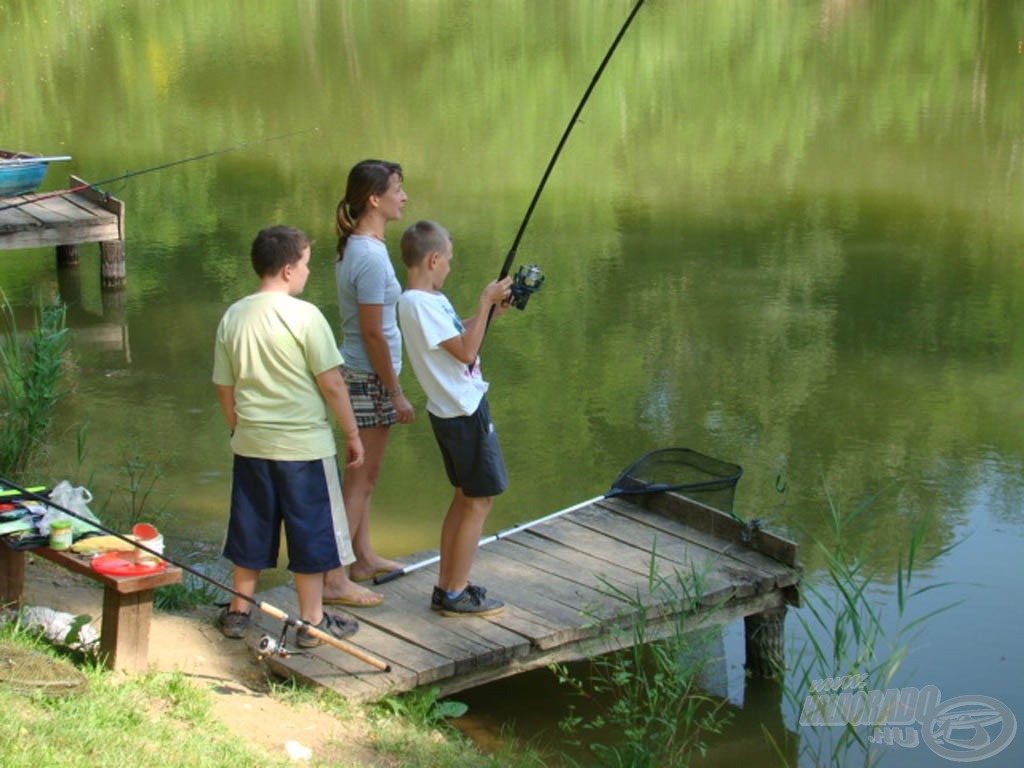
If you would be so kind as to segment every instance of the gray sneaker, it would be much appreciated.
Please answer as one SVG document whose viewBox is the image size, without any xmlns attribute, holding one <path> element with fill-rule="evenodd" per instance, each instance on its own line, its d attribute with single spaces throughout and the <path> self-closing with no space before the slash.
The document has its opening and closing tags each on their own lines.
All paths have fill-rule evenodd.
<svg viewBox="0 0 1024 768">
<path fill-rule="evenodd" d="M 338 639 L 343 639 L 355 634 L 358 630 L 359 626 L 356 620 L 332 614 L 324 613 L 323 617 L 320 622 L 315 628 Z M 296 637 L 296 643 L 298 647 L 307 649 L 320 646 L 324 641 L 312 634 L 305 626 L 297 628 Z"/>
<path fill-rule="evenodd" d="M 470 585 L 455 599 L 449 598 L 446 594 L 442 594 L 440 610 L 443 616 L 449 617 L 472 616 L 488 616 L 497 614 L 503 611 L 505 607 L 501 601 L 486 597 L 486 588 Z"/>
<path fill-rule="evenodd" d="M 434 586 L 432 593 L 430 606 L 433 611 L 442 611 L 442 604 L 445 593 L 439 586 Z M 482 597 L 486 595 L 486 588 L 470 584 L 467 585 L 467 589 L 473 589 Z"/>
<path fill-rule="evenodd" d="M 241 612 L 231 611 L 226 608 L 220 614 L 218 623 L 222 634 L 226 637 L 232 639 L 240 639 L 244 637 L 249 627 L 251 616 L 249 612 Z"/>
</svg>

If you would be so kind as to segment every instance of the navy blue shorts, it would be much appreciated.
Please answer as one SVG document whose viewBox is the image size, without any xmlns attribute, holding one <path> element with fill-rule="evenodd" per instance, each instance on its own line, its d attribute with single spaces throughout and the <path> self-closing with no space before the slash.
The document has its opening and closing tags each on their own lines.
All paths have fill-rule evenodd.
<svg viewBox="0 0 1024 768">
<path fill-rule="evenodd" d="M 280 461 L 237 456 L 234 457 L 230 513 L 223 555 L 235 565 L 252 570 L 262 570 L 276 567 L 280 548 L 281 527 L 283 522 L 287 545 L 289 571 L 302 574 L 322 573 L 342 565 L 342 559 L 352 560 L 349 555 L 350 545 L 336 457 L 309 461 Z"/>
<path fill-rule="evenodd" d="M 491 420 L 488 402 L 485 396 L 475 413 L 468 417 L 441 418 L 430 413 L 430 419 L 434 434 L 442 455 L 449 481 L 469 497 L 489 497 L 501 494 L 508 487 L 508 478 L 496 431 Z"/>
</svg>

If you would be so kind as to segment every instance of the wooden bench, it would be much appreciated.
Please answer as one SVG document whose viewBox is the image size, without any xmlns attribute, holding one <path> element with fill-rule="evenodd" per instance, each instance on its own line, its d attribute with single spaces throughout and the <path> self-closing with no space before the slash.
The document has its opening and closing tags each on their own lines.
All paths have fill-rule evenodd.
<svg viewBox="0 0 1024 768">
<path fill-rule="evenodd" d="M 147 670 L 149 634 L 151 622 L 153 593 L 156 587 L 182 582 L 182 569 L 169 564 L 165 570 L 142 576 L 122 577 L 103 574 L 91 568 L 90 558 L 67 551 L 57 551 L 45 546 L 30 550 L 17 550 L 3 543 L 0 547 L 0 603 L 20 608 L 24 585 L 26 551 L 101 583 L 104 589 L 100 643 L 100 653 L 109 669 L 130 672 L 143 672 Z"/>
</svg>

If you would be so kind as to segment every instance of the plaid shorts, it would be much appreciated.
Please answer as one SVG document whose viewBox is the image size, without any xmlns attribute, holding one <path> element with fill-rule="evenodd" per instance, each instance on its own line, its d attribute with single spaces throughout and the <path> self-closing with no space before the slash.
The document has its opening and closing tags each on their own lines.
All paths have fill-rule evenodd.
<svg viewBox="0 0 1024 768">
<path fill-rule="evenodd" d="M 350 402 L 359 428 L 385 427 L 397 423 L 397 414 L 390 397 L 384 390 L 380 377 L 375 374 L 358 371 L 341 366 L 341 372 L 347 384 Z"/>
</svg>

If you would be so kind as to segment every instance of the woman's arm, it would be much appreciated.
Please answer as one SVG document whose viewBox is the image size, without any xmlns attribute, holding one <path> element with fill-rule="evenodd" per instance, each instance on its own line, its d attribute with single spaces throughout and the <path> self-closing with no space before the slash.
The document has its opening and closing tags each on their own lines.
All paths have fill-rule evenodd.
<svg viewBox="0 0 1024 768">
<path fill-rule="evenodd" d="M 408 423 L 414 419 L 414 410 L 402 391 L 399 380 L 394 368 L 389 345 L 383 331 L 383 304 L 358 304 L 360 331 L 372 368 L 387 391 L 397 412 L 399 423 Z"/>
</svg>

